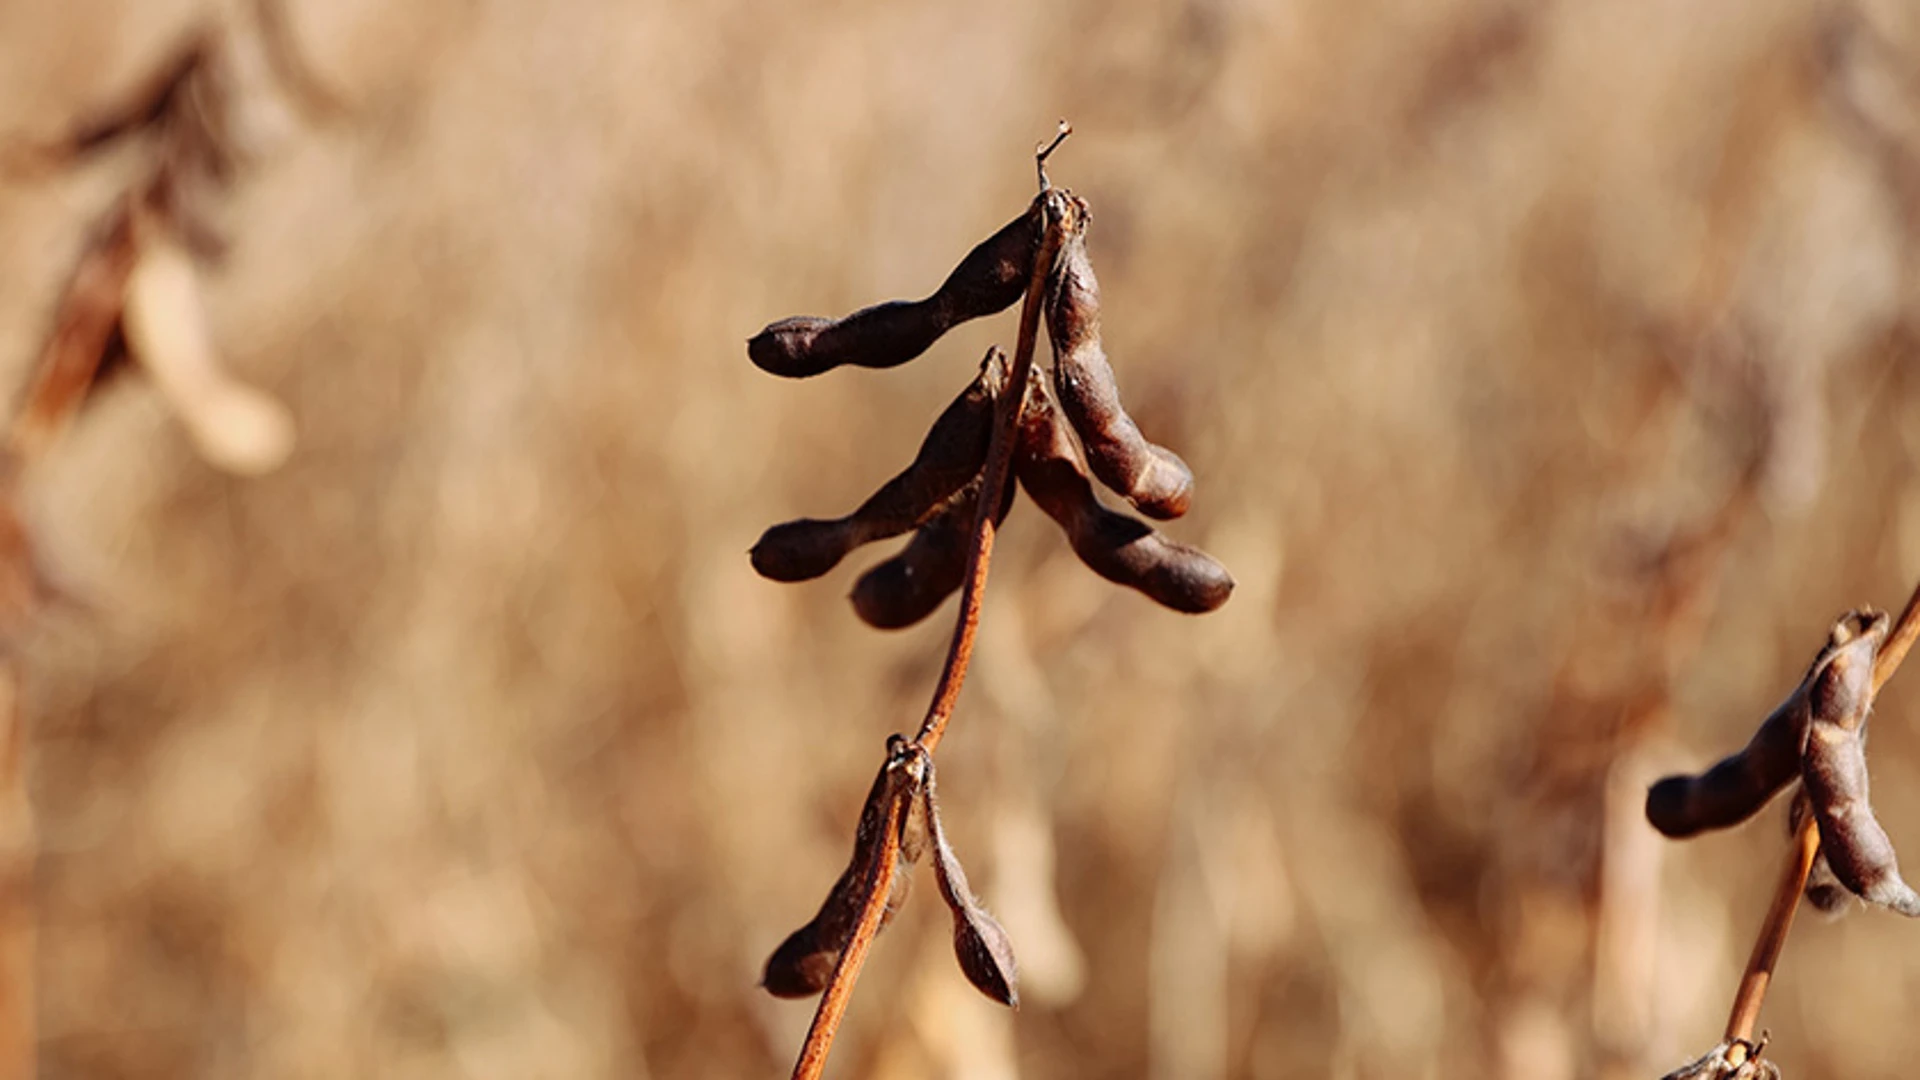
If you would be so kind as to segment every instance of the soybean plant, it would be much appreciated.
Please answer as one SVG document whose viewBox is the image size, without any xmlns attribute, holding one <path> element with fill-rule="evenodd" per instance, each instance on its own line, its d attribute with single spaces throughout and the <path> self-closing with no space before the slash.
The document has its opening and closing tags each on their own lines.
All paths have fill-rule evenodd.
<svg viewBox="0 0 1920 1080">
<path fill-rule="evenodd" d="M 1022 303 L 1013 358 L 991 348 L 972 381 L 936 420 L 912 462 L 847 516 L 786 522 L 767 529 L 749 553 L 755 570 L 774 581 L 802 581 L 823 575 L 863 544 L 912 532 L 904 549 L 861 575 L 850 597 L 858 616 L 876 628 L 900 628 L 922 620 L 956 590 L 962 591 L 955 629 L 935 693 L 916 736 L 893 735 L 858 822 L 851 858 L 814 917 L 781 943 L 766 964 L 761 982 L 777 997 L 822 996 L 793 1076 L 818 1077 L 869 945 L 906 898 L 911 873 L 930 849 L 939 891 L 952 913 L 954 949 L 963 975 L 984 994 L 1009 1007 L 1018 1002 L 1017 967 L 1007 934 L 978 901 L 942 826 L 935 791 L 934 752 L 950 720 L 971 657 L 995 532 L 1014 504 L 1015 482 L 1064 530 L 1074 552 L 1095 572 L 1177 611 L 1203 614 L 1228 600 L 1234 580 L 1218 561 L 1098 502 L 1074 438 L 1102 483 L 1152 518 L 1179 518 L 1192 502 L 1192 474 L 1178 456 L 1145 440 L 1123 407 L 1100 338 L 1099 293 L 1083 241 L 1090 215 L 1086 202 L 1049 184 L 1045 161 L 1071 131 L 1063 120 L 1057 137 L 1035 153 L 1040 190 L 1025 212 L 972 249 L 934 293 L 921 300 L 884 302 L 837 320 L 808 316 L 775 321 L 748 340 L 749 359 L 765 371 L 787 377 L 809 377 L 842 366 L 889 368 L 916 358 L 955 325 Z M 1030 379 L 1043 312 L 1055 356 L 1050 378 Z"/>
</svg>

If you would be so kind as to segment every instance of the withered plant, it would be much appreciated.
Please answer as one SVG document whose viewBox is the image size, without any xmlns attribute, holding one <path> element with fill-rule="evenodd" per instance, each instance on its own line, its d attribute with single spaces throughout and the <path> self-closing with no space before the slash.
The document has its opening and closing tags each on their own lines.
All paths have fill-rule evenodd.
<svg viewBox="0 0 1920 1080">
<path fill-rule="evenodd" d="M 223 255 L 227 245 L 216 223 L 218 202 L 251 155 L 234 122 L 239 93 L 231 60 L 234 30 L 221 23 L 204 23 L 189 30 L 161 63 L 122 95 L 63 127 L 61 133 L 0 139 L 0 179 L 39 180 L 81 165 L 99 154 L 131 143 L 140 157 L 134 177 L 95 220 L 57 306 L 54 324 L 8 445 L 14 456 L 30 456 L 45 447 L 98 379 L 132 358 L 152 380 L 203 458 L 226 471 L 252 475 L 275 469 L 293 448 L 293 420 L 282 403 L 228 374 L 221 366 L 202 304 L 200 268 Z M 338 114 L 342 106 L 298 61 L 276 0 L 259 0 L 255 7 L 259 38 L 271 69 L 301 113 L 313 121 Z"/>
<path fill-rule="evenodd" d="M 276 468 L 293 448 L 292 417 L 279 401 L 234 379 L 220 365 L 200 296 L 199 265 L 223 253 L 224 240 L 211 221 L 213 202 L 232 181 L 243 158 L 230 125 L 235 92 L 229 69 L 227 27 L 207 24 L 189 32 L 163 63 L 121 98 L 66 126 L 59 136 L 0 139 L 0 183 L 51 179 L 110 148 L 135 143 L 140 157 L 134 180 L 114 198 L 92 227 L 50 319 L 51 326 L 0 444 L 0 1077 L 32 1078 L 37 1069 L 34 957 L 37 926 L 34 885 L 38 843 L 27 788 L 28 766 L 17 643 L 48 603 L 74 600 L 46 573 L 19 510 L 18 493 L 24 473 L 56 443 L 106 374 L 134 358 L 149 375 L 206 462 L 231 472 L 253 476 Z M 260 0 L 255 9 L 269 64 L 310 118 L 333 114 L 339 105 L 298 63 L 275 0 Z"/>
<path fill-rule="evenodd" d="M 1920 917 L 1920 896 L 1902 879 L 1893 845 L 1871 809 L 1865 749 L 1869 714 L 1877 694 L 1897 670 L 1920 632 L 1920 588 L 1916 588 L 1896 624 L 1883 612 L 1863 607 L 1839 618 L 1797 686 L 1762 722 L 1746 746 L 1698 775 L 1669 776 L 1648 789 L 1646 817 L 1663 834 L 1677 840 L 1744 822 L 1798 780 L 1788 815 L 1792 839 L 1785 865 L 1737 990 L 1721 1043 L 1701 1058 L 1667 1075 L 1666 1080 L 1756 1080 L 1781 1074 L 1762 1054 L 1767 1036 L 1754 1037 L 1758 1015 L 1802 895 L 1825 912 L 1840 913 L 1857 898 L 1911 917 Z"/>
<path fill-rule="evenodd" d="M 972 250 L 934 293 L 920 301 L 886 301 L 836 320 L 800 316 L 774 322 L 748 341 L 749 358 L 762 369 L 786 377 L 810 377 L 844 365 L 889 368 L 919 357 L 953 326 L 1022 303 L 1012 362 L 996 347 L 989 350 L 973 380 L 935 421 L 913 462 L 851 513 L 837 519 L 803 519 L 770 527 L 750 551 L 754 568 L 773 581 L 803 581 L 825 574 L 859 545 L 912 532 L 903 550 L 861 575 L 850 597 L 860 618 L 878 628 L 897 628 L 919 622 L 958 589 L 961 595 L 954 632 L 932 700 L 914 738 L 894 734 L 859 817 L 851 859 L 816 915 L 779 945 L 766 964 L 761 984 L 778 997 L 822 996 L 793 1073 L 794 1078 L 819 1077 L 869 946 L 907 897 L 913 867 L 931 849 L 938 890 L 951 911 L 956 955 L 965 978 L 997 1003 L 1017 1005 L 1017 967 L 1007 934 L 977 901 L 942 827 L 935 795 L 934 753 L 949 724 L 972 655 L 996 530 L 1014 504 L 1014 480 L 1063 529 L 1074 552 L 1095 572 L 1175 610 L 1200 614 L 1220 607 L 1234 583 L 1221 563 L 1098 501 L 1089 474 L 1149 517 L 1171 520 L 1191 505 L 1192 473 L 1177 455 L 1146 440 L 1124 409 L 1100 337 L 1099 291 L 1084 243 L 1091 214 L 1085 201 L 1049 183 L 1045 162 L 1071 131 L 1063 120 L 1056 137 L 1036 152 L 1039 192 L 1026 210 Z M 1043 315 L 1055 361 L 1043 377 L 1032 378 L 1036 341 Z"/>
</svg>

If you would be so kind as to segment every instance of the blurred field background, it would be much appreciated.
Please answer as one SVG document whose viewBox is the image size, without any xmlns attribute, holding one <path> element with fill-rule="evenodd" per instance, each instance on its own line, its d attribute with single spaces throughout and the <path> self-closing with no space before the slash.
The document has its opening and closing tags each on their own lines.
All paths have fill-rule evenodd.
<svg viewBox="0 0 1920 1080">
<path fill-rule="evenodd" d="M 301 442 L 288 466 L 258 481 L 213 473 L 138 376 L 112 381 L 25 490 L 37 542 L 92 610 L 51 612 L 26 640 L 32 800 L 38 823 L 40 1061 L 45 1077 L 732 1077 L 785 1075 L 812 1010 L 756 991 L 760 964 L 837 875 L 885 736 L 918 721 L 944 649 L 953 609 L 895 635 L 858 624 L 843 598 L 868 556 L 809 586 L 758 580 L 744 551 L 774 521 L 844 512 L 904 463 L 990 341 L 1012 346 L 1013 315 L 964 327 L 911 367 L 783 383 L 749 366 L 743 340 L 769 320 L 922 293 L 1032 195 L 1032 145 L 1072 118 L 1053 178 L 1090 200 L 1108 350 L 1141 427 L 1194 465 L 1196 508 L 1167 531 L 1221 556 L 1241 583 L 1225 610 L 1188 619 L 1093 578 L 1030 504 L 1017 508 L 999 547 L 976 668 L 941 760 L 947 827 L 1026 966 L 1021 1010 L 1000 1012 L 960 980 L 930 881 L 877 946 L 833 1058 L 836 1077 L 1653 1077 L 1712 1046 L 1785 847 L 1781 807 L 1730 833 L 1668 845 L 1638 817 L 1646 782 L 1731 751 L 1798 678 L 1833 617 L 1859 602 L 1897 608 L 1920 575 L 1920 254 L 1920 10 L 1905 2 L 1334 0 L 949 5 L 286 2 L 292 37 L 352 112 L 316 125 L 289 108 L 253 54 L 252 4 L 0 4 L 0 133 L 52 134 L 154 68 L 194 18 L 232 21 L 249 163 L 220 209 L 230 251 L 208 277 L 208 304 L 228 364 L 293 407 Z M 1836 923 L 1802 916 L 1762 1019 L 1788 1077 L 1905 1075 L 1920 1054 L 1920 927 L 1860 911 Z M 88 226 L 142 164 L 135 144 L 53 178 L 0 184 L 0 371 L 23 381 Z M 1881 819 L 1920 866 L 1920 675 L 1884 695 L 1871 758 Z"/>
</svg>

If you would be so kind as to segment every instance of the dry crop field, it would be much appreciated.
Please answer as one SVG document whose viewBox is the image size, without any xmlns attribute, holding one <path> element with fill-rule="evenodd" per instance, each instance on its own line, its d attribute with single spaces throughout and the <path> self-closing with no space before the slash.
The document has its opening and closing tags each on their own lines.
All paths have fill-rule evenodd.
<svg viewBox="0 0 1920 1080">
<path fill-rule="evenodd" d="M 831 885 L 886 735 L 916 724 L 947 643 L 952 607 L 905 631 L 868 629 L 845 602 L 871 551 L 804 586 L 763 581 L 745 553 L 770 523 L 846 512 L 900 465 L 1010 320 L 965 324 L 910 366 L 782 381 L 748 363 L 745 340 L 773 319 L 922 294 L 1033 197 L 1032 147 L 1066 115 L 1076 130 L 1048 167 L 1091 206 L 1106 347 L 1140 428 L 1194 466 L 1193 510 L 1162 528 L 1230 566 L 1238 588 L 1216 613 L 1177 615 L 1091 575 L 1032 505 L 1017 506 L 998 541 L 974 665 L 940 761 L 945 826 L 1021 958 L 1020 1010 L 1000 1009 L 960 978 L 930 881 L 878 941 L 833 1052 L 834 1077 L 1653 1078 L 1713 1045 L 1787 846 L 1784 800 L 1744 827 L 1673 844 L 1641 816 L 1647 783 L 1732 751 L 1794 686 L 1836 616 L 1865 602 L 1897 611 L 1920 571 L 1920 10 L 1902 0 L 1525 3 L 1514 0 L 1213 0 L 935 5 L 312 0 L 17 0 L 0 6 L 0 140 L 53 137 L 162 69 L 193 25 L 227 28 L 237 165 L 206 211 L 225 250 L 202 264 L 208 326 L 225 367 L 286 405 L 298 434 L 285 464 L 258 477 L 215 470 L 138 368 L 105 378 L 55 446 L 20 473 L 17 506 L 46 571 L 68 592 L 5 642 L 19 668 L 34 888 L 8 897 L 31 915 L 38 1070 L 44 1077 L 731 1077 L 784 1075 L 812 1011 L 756 988 L 766 957 Z M 1896 1077 L 1920 1059 L 1920 927 L 1879 909 L 1833 921 L 1802 913 L 1760 1022 L 1787 1077 Z M 151 158 L 139 132 L 65 167 L 0 175 L 0 372 L 23 394 L 88 235 Z M 1888 684 L 1873 737 L 1874 806 L 1895 843 L 1920 853 L 1920 675 Z M 303 110 L 261 42 L 266 9 L 337 111 Z"/>
</svg>

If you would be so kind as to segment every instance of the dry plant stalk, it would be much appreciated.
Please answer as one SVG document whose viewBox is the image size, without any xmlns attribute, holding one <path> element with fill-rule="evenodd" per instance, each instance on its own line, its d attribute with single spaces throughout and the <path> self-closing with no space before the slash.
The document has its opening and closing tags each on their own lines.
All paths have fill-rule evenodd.
<svg viewBox="0 0 1920 1080">
<path fill-rule="evenodd" d="M 292 449 L 292 417 L 280 402 L 235 380 L 220 367 L 200 299 L 197 259 L 223 247 L 197 201 L 225 187 L 236 167 L 226 123 L 231 90 L 222 69 L 221 34 L 209 27 L 190 33 L 163 65 L 131 91 L 51 140 L 0 142 L 0 179 L 49 176 L 122 139 L 144 137 L 152 159 L 144 175 L 112 202 L 86 241 L 0 447 L 0 1076 L 27 1080 L 37 1072 L 35 865 L 39 846 L 28 791 L 27 735 L 21 705 L 23 681 L 16 644 L 43 606 L 62 597 L 39 569 L 30 535 L 19 518 L 16 493 L 21 473 L 48 452 L 77 415 L 105 369 L 126 355 L 141 361 L 207 461 L 232 472 L 253 475 L 276 467 Z M 298 102 L 324 114 L 337 111 L 337 102 L 296 62 L 276 0 L 259 0 L 257 11 L 271 66 L 284 78 L 291 76 Z"/>
<path fill-rule="evenodd" d="M 201 300 L 200 263 L 220 255 L 226 244 L 208 217 L 208 204 L 230 184 L 245 156 L 229 124 L 234 95 L 224 28 L 203 24 L 186 35 L 162 65 L 125 94 L 72 123 L 57 137 L 33 140 L 14 139 L 0 147 L 0 177 L 43 177 L 76 165 L 112 145 L 139 141 L 149 160 L 141 176 L 108 207 L 93 230 L 57 308 L 57 320 L 9 438 L 12 452 L 26 458 L 42 452 L 106 368 L 124 356 L 139 361 L 205 461 L 235 474 L 256 475 L 278 468 L 293 448 L 292 414 L 276 399 L 234 378 L 220 363 Z M 277 0 L 258 0 L 256 15 L 271 70 L 289 87 L 303 114 L 315 119 L 338 114 L 339 102 L 297 62 Z"/>
<path fill-rule="evenodd" d="M 807 316 L 776 321 L 748 341 L 751 362 L 775 375 L 806 378 L 841 366 L 892 367 L 919 356 L 953 325 L 1022 303 L 1013 358 L 991 348 L 974 380 L 935 422 L 913 462 L 849 515 L 835 519 L 803 519 L 770 527 L 749 552 L 755 569 L 772 580 L 795 581 L 821 576 L 862 544 L 912 531 L 907 547 L 861 576 L 851 596 L 857 614 L 876 628 L 897 628 L 920 621 L 957 589 L 961 594 L 955 627 L 932 699 L 914 739 L 895 734 L 859 819 L 852 857 L 815 917 L 781 943 L 767 962 L 762 985 L 777 996 L 823 995 L 792 1075 L 798 1080 L 820 1076 L 868 949 L 906 896 L 913 867 L 931 849 L 939 893 L 952 914 L 955 955 L 967 980 L 996 1002 L 1017 1006 L 1017 969 L 1008 935 L 976 899 L 939 818 L 933 755 L 951 720 L 972 657 L 996 531 L 1014 502 L 1014 477 L 1069 536 L 1073 549 L 1090 568 L 1175 610 L 1200 614 L 1226 602 L 1234 582 L 1223 566 L 1201 551 L 1166 539 L 1142 522 L 1099 506 L 1073 444 L 1076 436 L 1100 481 L 1152 517 L 1177 518 L 1190 505 L 1192 476 L 1177 456 L 1146 441 L 1124 410 L 1099 338 L 1098 290 L 1082 241 L 1090 216 L 1085 202 L 1049 184 L 1044 163 L 1071 131 L 1063 120 L 1055 138 L 1035 152 L 1040 191 L 1024 213 L 975 247 L 934 293 L 922 300 L 879 303 L 838 320 Z M 1051 381 L 1064 407 L 1054 408 L 1044 380 L 1031 380 L 1043 316 L 1055 353 Z"/>
<path fill-rule="evenodd" d="M 1797 778 L 1802 782 L 1791 813 L 1793 839 L 1783 870 L 1731 1005 L 1723 1041 L 1707 1055 L 1667 1075 L 1664 1080 L 1748 1080 L 1779 1076 L 1778 1069 L 1760 1055 L 1767 1038 L 1753 1041 L 1759 1013 L 1803 893 L 1827 908 L 1808 885 L 1818 863 L 1828 866 L 1833 885 L 1868 902 L 1920 918 L 1920 897 L 1902 880 L 1893 846 L 1871 810 L 1865 755 L 1865 728 L 1874 699 L 1900 666 L 1920 632 L 1920 586 L 1916 588 L 1896 623 L 1871 607 L 1849 612 L 1834 623 L 1824 646 L 1795 690 L 1763 723 L 1747 747 L 1696 776 L 1667 777 L 1648 790 L 1647 812 L 1650 822 L 1669 837 L 1681 838 L 1745 821 Z"/>
</svg>

